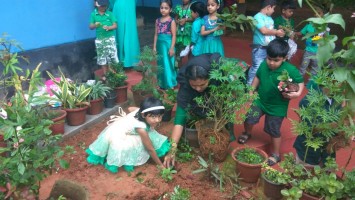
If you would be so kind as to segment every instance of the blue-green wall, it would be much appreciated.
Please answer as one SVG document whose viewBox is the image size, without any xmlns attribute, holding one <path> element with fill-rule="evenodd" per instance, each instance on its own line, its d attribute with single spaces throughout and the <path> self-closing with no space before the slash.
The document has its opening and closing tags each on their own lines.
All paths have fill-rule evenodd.
<svg viewBox="0 0 355 200">
<path fill-rule="evenodd" d="M 30 50 L 79 41 L 95 37 L 95 31 L 89 30 L 89 17 L 93 7 L 93 0 L 0 0 L 1 9 L 0 16 L 1 21 L 0 30 L 0 35 L 4 32 L 8 33 L 12 38 L 21 43 L 23 48 L 26 50 Z"/>
</svg>

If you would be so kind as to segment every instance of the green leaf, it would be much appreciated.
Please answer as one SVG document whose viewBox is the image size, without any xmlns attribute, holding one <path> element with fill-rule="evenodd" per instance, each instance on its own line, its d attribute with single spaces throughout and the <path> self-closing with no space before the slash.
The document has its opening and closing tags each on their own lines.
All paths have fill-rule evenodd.
<svg viewBox="0 0 355 200">
<path fill-rule="evenodd" d="M 331 14 L 326 16 L 325 15 L 324 19 L 326 23 L 331 23 L 340 25 L 345 31 L 345 23 L 344 19 L 343 19 L 341 14 Z"/>
<path fill-rule="evenodd" d="M 18 172 L 22 175 L 23 175 L 25 171 L 25 167 L 23 163 L 20 163 L 18 166 Z"/>
<path fill-rule="evenodd" d="M 60 160 L 59 163 L 62 168 L 67 169 L 69 168 L 69 163 L 65 160 Z"/>
</svg>

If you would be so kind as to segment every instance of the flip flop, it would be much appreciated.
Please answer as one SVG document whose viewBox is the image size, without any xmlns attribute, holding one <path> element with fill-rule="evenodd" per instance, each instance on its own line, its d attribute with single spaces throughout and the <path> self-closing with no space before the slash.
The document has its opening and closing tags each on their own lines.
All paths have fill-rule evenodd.
<svg viewBox="0 0 355 200">
<path fill-rule="evenodd" d="M 238 143 L 240 144 L 244 144 L 251 138 L 251 134 L 246 132 L 243 132 L 242 135 L 241 134 L 238 138 Z"/>
<path fill-rule="evenodd" d="M 280 156 L 273 153 L 269 158 L 268 157 L 267 164 L 270 166 L 272 166 L 276 164 L 281 161 L 281 160 Z"/>
</svg>

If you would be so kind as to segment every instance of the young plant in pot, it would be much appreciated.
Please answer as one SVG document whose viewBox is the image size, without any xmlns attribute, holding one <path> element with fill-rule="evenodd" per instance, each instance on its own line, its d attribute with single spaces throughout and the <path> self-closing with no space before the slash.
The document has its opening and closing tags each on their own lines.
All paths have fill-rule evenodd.
<svg viewBox="0 0 355 200">
<path fill-rule="evenodd" d="M 106 79 L 106 84 L 114 90 L 116 91 L 116 103 L 118 103 L 118 104 L 126 102 L 127 100 L 128 85 L 126 81 L 127 80 L 127 76 L 124 71 L 122 63 L 115 63 L 117 64 L 112 64 L 112 65 L 105 75 Z"/>
<path fill-rule="evenodd" d="M 262 164 L 263 171 L 261 175 L 261 177 L 263 180 L 263 191 L 265 195 L 269 198 L 274 199 L 282 199 L 282 197 L 281 190 L 285 188 L 287 184 L 291 181 L 291 176 L 287 173 L 283 173 L 285 172 L 277 170 L 273 168 L 272 168 L 265 163 Z"/>
<path fill-rule="evenodd" d="M 90 106 L 88 110 L 88 114 L 93 115 L 95 115 L 101 113 L 103 110 L 103 98 L 107 96 L 107 95 L 111 90 L 111 88 L 107 86 L 100 81 L 93 81 L 87 82 L 86 85 L 87 88 L 91 88 L 91 90 L 88 96 L 88 100 L 90 101 Z"/>
<path fill-rule="evenodd" d="M 52 92 L 58 99 L 62 104 L 62 108 L 67 112 L 67 121 L 68 125 L 73 126 L 77 126 L 83 124 L 86 120 L 86 114 L 89 104 L 86 100 L 91 91 L 91 88 L 86 88 L 84 84 L 77 84 L 65 77 L 65 76 L 59 68 L 61 78 L 59 82 L 51 73 L 47 72 L 52 81 L 56 84 L 60 91 L 55 91 L 51 89 Z"/>
<path fill-rule="evenodd" d="M 38 112 L 32 104 L 36 103 L 37 99 L 34 94 L 38 91 L 38 85 L 42 84 L 41 74 L 39 70 L 40 64 L 32 71 L 28 70 L 24 71 L 25 66 L 19 66 L 19 62 L 17 53 L 10 53 L 10 46 L 16 45 L 13 40 L 9 40 L 6 38 L 0 38 L 0 61 L 4 68 L 3 74 L 7 85 L 12 88 L 14 92 L 12 96 L 0 102 L 0 106 L 2 109 L 0 120 L 0 134 L 7 146 L 0 147 L 0 153 L 6 154 L 0 156 L 0 199 L 29 199 L 33 200 L 39 198 L 40 183 L 53 169 L 57 169 L 59 165 L 63 167 L 68 167 L 68 163 L 62 159 L 66 148 L 59 147 L 59 142 L 62 138 L 61 135 L 52 135 L 49 127 L 53 122 L 40 116 Z"/>
<path fill-rule="evenodd" d="M 260 149 L 251 147 L 241 147 L 234 149 L 231 154 L 232 158 L 236 161 L 236 170 L 242 180 L 243 181 L 249 183 L 256 183 L 260 176 L 261 172 L 262 163 L 266 162 L 268 156 L 266 152 Z"/>
<path fill-rule="evenodd" d="M 163 116 L 162 121 L 167 122 L 171 120 L 172 116 L 172 111 L 175 104 L 177 100 L 177 91 L 171 88 L 172 89 L 165 90 L 161 90 L 161 94 L 162 93 L 160 97 L 161 101 L 162 101 L 165 108 L 165 111 Z"/>
<path fill-rule="evenodd" d="M 51 108 L 47 105 L 43 105 L 45 106 L 39 106 L 34 109 L 38 112 L 38 114 L 41 118 L 50 120 L 54 123 L 48 128 L 53 132 L 51 133 L 55 135 L 58 134 L 64 134 L 65 132 L 65 119 L 67 114 L 65 110 L 59 109 L 49 109 Z"/>
<path fill-rule="evenodd" d="M 246 105 L 254 99 L 256 95 L 251 95 L 248 91 L 252 89 L 243 83 L 245 78 L 244 67 L 240 62 L 233 60 L 221 58 L 217 63 L 212 63 L 212 69 L 210 73 L 210 81 L 216 81 L 218 84 L 209 84 L 208 88 L 209 92 L 202 96 L 195 98 L 195 100 L 199 107 L 203 109 L 207 118 L 199 121 L 195 124 L 198 131 L 198 138 L 202 155 L 206 157 L 209 153 L 213 153 L 213 158 L 217 161 L 223 161 L 226 157 L 231 133 L 228 132 L 225 127 L 228 125 L 233 132 L 232 124 L 240 124 L 244 121 L 247 110 Z M 236 113 L 236 112 L 238 112 L 238 117 Z"/>
<path fill-rule="evenodd" d="M 140 106 L 140 103 L 147 97 L 152 96 L 159 97 L 158 87 L 157 82 L 157 67 L 158 66 L 151 64 L 157 60 L 157 55 L 150 47 L 146 46 L 145 46 L 141 52 L 139 59 L 141 60 L 142 65 L 136 67 L 137 70 L 141 71 L 142 75 L 142 80 L 138 83 L 137 84 L 132 86 L 132 90 L 134 102 L 136 106 Z"/>
</svg>

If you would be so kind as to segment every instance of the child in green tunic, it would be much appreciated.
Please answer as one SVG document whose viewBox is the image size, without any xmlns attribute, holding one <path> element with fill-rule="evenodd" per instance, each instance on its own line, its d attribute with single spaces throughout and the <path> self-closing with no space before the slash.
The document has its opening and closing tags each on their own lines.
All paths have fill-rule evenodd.
<svg viewBox="0 0 355 200">
<path fill-rule="evenodd" d="M 280 154 L 281 136 L 280 129 L 284 118 L 286 117 L 289 103 L 290 100 L 299 97 L 302 93 L 304 87 L 303 78 L 296 67 L 286 61 L 286 56 L 289 50 L 288 44 L 282 39 L 275 39 L 270 42 L 266 49 L 267 55 L 266 61 L 262 62 L 251 85 L 258 94 L 259 98 L 254 101 L 244 123 L 245 132 L 240 135 L 237 141 L 242 144 L 246 143 L 251 136 L 252 130 L 255 124 L 257 124 L 262 116 L 265 115 L 265 120 L 264 131 L 270 135 L 273 149 L 272 153 L 268 160 L 268 165 L 272 166 L 280 161 Z M 287 71 L 289 75 L 289 81 L 297 83 L 299 88 L 297 92 L 291 92 L 279 91 L 278 86 L 281 81 L 277 79 L 284 71 Z"/>
<path fill-rule="evenodd" d="M 191 40 L 191 31 L 193 19 L 191 13 L 190 7 L 191 3 L 190 0 L 182 0 L 182 5 L 178 5 L 174 8 L 173 12 L 175 15 L 175 20 L 177 23 L 177 27 L 176 46 L 177 50 L 176 51 L 179 55 L 181 51 L 187 47 L 189 48 L 189 47 Z"/>
</svg>

